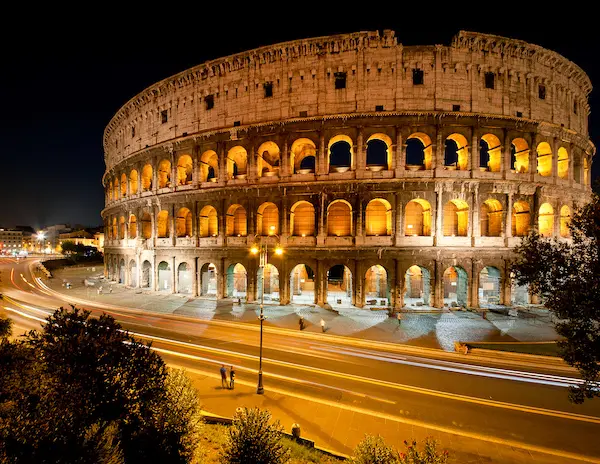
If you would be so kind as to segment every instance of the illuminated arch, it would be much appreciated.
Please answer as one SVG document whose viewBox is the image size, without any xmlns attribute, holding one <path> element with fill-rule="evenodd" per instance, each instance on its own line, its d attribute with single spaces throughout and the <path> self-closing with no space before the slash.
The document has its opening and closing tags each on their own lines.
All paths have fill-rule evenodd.
<svg viewBox="0 0 600 464">
<path fill-rule="evenodd" d="M 431 282 L 430 273 L 428 269 L 422 266 L 417 265 L 413 265 L 405 272 L 404 287 L 404 305 L 408 307 L 422 305 L 428 306 L 430 304 L 431 286 Z"/>
<path fill-rule="evenodd" d="M 337 172 L 343 172 L 352 168 L 353 154 L 353 141 L 349 136 L 341 134 L 333 137 L 329 140 L 328 147 L 328 159 L 330 171 Z"/>
<path fill-rule="evenodd" d="M 301 304 L 299 303 L 312 304 L 316 303 L 315 298 L 315 273 L 313 269 L 307 265 L 303 264 L 299 264 L 294 267 L 290 273 L 290 298 L 292 303 Z"/>
<path fill-rule="evenodd" d="M 176 218 L 176 222 L 175 226 L 176 237 L 191 237 L 193 234 L 193 220 L 191 211 L 187 207 L 183 207 L 178 210 Z"/>
<path fill-rule="evenodd" d="M 280 301 L 280 289 L 279 270 L 272 264 L 269 263 L 262 267 L 257 268 L 257 298 L 259 299 L 263 298 L 267 301 Z"/>
<path fill-rule="evenodd" d="M 129 217 L 129 238 L 132 239 L 136 239 L 137 237 L 137 219 L 135 215 L 131 214 Z"/>
<path fill-rule="evenodd" d="M 247 173 L 247 152 L 245 148 L 241 146 L 235 146 L 230 149 L 227 154 L 227 169 L 228 179 L 240 178 L 244 178 Z"/>
<path fill-rule="evenodd" d="M 463 200 L 455 199 L 448 202 L 444 207 L 443 214 L 444 218 L 443 223 L 443 236 L 467 236 L 468 228 L 468 217 L 469 211 L 468 204 Z"/>
<path fill-rule="evenodd" d="M 242 206 L 238 204 L 234 204 L 229 207 L 227 211 L 226 218 L 226 236 L 238 236 L 245 237 L 247 234 L 247 217 L 246 210 Z"/>
<path fill-rule="evenodd" d="M 183 262 L 178 265 L 177 270 L 177 293 L 186 294 L 192 293 L 192 286 L 193 278 L 191 266 L 187 262 Z"/>
<path fill-rule="evenodd" d="M 367 304 L 372 304 L 374 298 L 376 302 L 373 304 L 381 304 L 381 301 L 377 299 L 385 298 L 385 305 L 388 304 L 389 291 L 387 270 L 381 265 L 377 264 L 370 267 L 365 273 L 365 284 L 364 288 L 365 294 L 365 299 Z"/>
<path fill-rule="evenodd" d="M 529 172 L 529 161 L 530 149 L 528 144 L 526 140 L 522 138 L 517 138 L 512 140 L 511 147 L 511 169 L 515 170 L 518 173 L 525 173 Z"/>
<path fill-rule="evenodd" d="M 571 211 L 569 207 L 565 205 L 563 205 L 560 210 L 560 236 L 564 238 L 570 237 L 571 235 L 569 226 L 571 221 Z"/>
<path fill-rule="evenodd" d="M 478 292 L 479 296 L 479 303 L 483 306 L 496 305 L 500 304 L 501 298 L 501 273 L 498 268 L 491 266 L 486 266 L 480 271 Z"/>
<path fill-rule="evenodd" d="M 492 172 L 500 172 L 502 163 L 502 145 L 498 137 L 492 134 L 486 134 L 481 137 L 480 148 L 480 167 L 486 168 Z"/>
<path fill-rule="evenodd" d="M 171 183 L 171 164 L 169 160 L 164 159 L 159 162 L 157 173 L 158 175 L 158 189 L 163 188 L 170 187 Z"/>
<path fill-rule="evenodd" d="M 142 236 L 144 239 L 148 239 L 152 238 L 152 221 L 151 214 L 147 212 L 144 212 L 141 218 L 141 228 Z"/>
<path fill-rule="evenodd" d="M 554 230 L 554 211 L 552 207 L 549 203 L 545 203 L 540 206 L 539 213 L 538 222 L 539 234 L 545 237 L 552 237 Z"/>
<path fill-rule="evenodd" d="M 258 177 L 278 175 L 280 164 L 280 150 L 276 142 L 268 141 L 261 144 L 258 149 L 257 170 Z"/>
<path fill-rule="evenodd" d="M 447 168 L 454 166 L 458 170 L 467 170 L 469 165 L 469 158 L 468 143 L 466 137 L 461 134 L 455 133 L 448 136 L 445 143 L 445 155 L 444 164 Z"/>
<path fill-rule="evenodd" d="M 119 180 L 119 179 L 115 177 L 114 182 L 114 189 L 113 196 L 114 200 L 118 200 L 120 198 L 119 193 L 120 195 Z"/>
<path fill-rule="evenodd" d="M 126 233 L 126 221 L 124 216 L 120 216 L 119 221 L 119 239 L 121 240 L 125 239 Z"/>
<path fill-rule="evenodd" d="M 208 150 L 203 153 L 200 158 L 200 182 L 216 182 L 218 178 L 218 156 L 216 152 L 212 150 Z"/>
<path fill-rule="evenodd" d="M 276 234 L 279 234 L 279 216 L 278 207 L 274 203 L 266 202 L 259 206 L 257 217 L 257 230 L 259 234 L 264 236 Z"/>
<path fill-rule="evenodd" d="M 169 213 L 165 210 L 161 210 L 157 215 L 156 223 L 157 231 L 157 238 L 164 238 L 169 237 Z"/>
<path fill-rule="evenodd" d="M 391 205 L 386 199 L 373 199 L 367 204 L 366 211 L 365 231 L 367 236 L 392 236 L 392 210 Z"/>
<path fill-rule="evenodd" d="M 480 214 L 480 236 L 498 237 L 502 235 L 502 222 L 503 212 L 501 203 L 495 199 L 488 199 L 481 205 Z"/>
<path fill-rule="evenodd" d="M 569 174 L 569 156 L 568 151 L 563 146 L 558 149 L 557 155 L 558 159 L 557 160 L 557 166 L 558 176 L 563 179 L 567 179 Z"/>
<path fill-rule="evenodd" d="M 181 186 L 184 185 L 188 185 L 192 183 L 193 162 L 191 156 L 187 154 L 183 154 L 178 158 L 177 167 L 177 185 Z"/>
<path fill-rule="evenodd" d="M 516 237 L 523 237 L 529 234 L 530 228 L 531 226 L 530 209 L 528 202 L 520 200 L 514 203 L 513 207 L 512 220 L 512 235 Z"/>
<path fill-rule="evenodd" d="M 539 175 L 546 177 L 552 175 L 552 151 L 550 145 L 546 142 L 542 142 L 538 144 L 536 151 L 537 151 L 537 171 Z"/>
<path fill-rule="evenodd" d="M 153 169 L 151 165 L 147 164 L 143 167 L 142 172 L 141 181 L 142 191 L 149 191 L 152 189 L 153 179 Z"/>
<path fill-rule="evenodd" d="M 444 306 L 454 307 L 455 305 L 459 307 L 467 307 L 468 283 L 468 274 L 461 266 L 451 266 L 444 271 L 443 278 L 443 294 Z"/>
<path fill-rule="evenodd" d="M 388 135 L 381 133 L 372 134 L 367 140 L 366 147 L 366 166 L 372 170 L 381 166 L 385 169 L 390 169 L 392 165 L 392 152 L 391 154 L 392 140 Z"/>
<path fill-rule="evenodd" d="M 334 307 L 345 306 L 352 306 L 353 284 L 353 274 L 347 266 L 340 264 L 329 267 L 327 274 L 327 303 Z"/>
<path fill-rule="evenodd" d="M 429 236 L 431 233 L 431 206 L 426 200 L 420 199 L 414 199 L 407 203 L 405 210 L 405 236 Z"/>
<path fill-rule="evenodd" d="M 583 158 L 583 185 L 588 186 L 589 186 L 589 163 L 588 159 L 585 155 Z"/>
<path fill-rule="evenodd" d="M 172 271 L 169 263 L 165 261 L 161 261 L 157 266 L 158 282 L 158 290 L 160 291 L 165 290 L 163 291 L 168 291 L 172 289 L 173 280 Z"/>
<path fill-rule="evenodd" d="M 226 282 L 226 291 L 227 297 L 239 298 L 246 297 L 247 287 L 247 272 L 245 267 L 240 262 L 229 266 L 227 270 Z"/>
<path fill-rule="evenodd" d="M 406 156 L 406 163 L 407 167 L 415 166 L 419 166 L 422 168 L 427 170 L 432 168 L 432 154 L 433 152 L 431 138 L 425 133 L 418 132 L 409 135 L 407 139 Z"/>
<path fill-rule="evenodd" d="M 327 211 L 327 218 L 328 236 L 352 236 L 352 207 L 347 201 L 339 199 L 341 200 L 336 200 L 329 204 Z"/>
<path fill-rule="evenodd" d="M 294 141 L 291 147 L 290 154 L 291 160 L 290 164 L 293 168 L 294 173 L 306 174 L 315 171 L 316 163 L 316 146 L 314 142 L 307 138 L 301 138 Z"/>
<path fill-rule="evenodd" d="M 130 192 L 133 196 L 134 195 L 138 193 L 138 171 L 134 169 L 130 172 L 129 178 Z"/>
<path fill-rule="evenodd" d="M 312 203 L 305 201 L 299 201 L 292 206 L 290 212 L 290 229 L 292 233 L 292 236 L 315 236 L 315 209 Z"/>
<path fill-rule="evenodd" d="M 111 181 L 110 180 L 109 185 L 108 192 L 109 200 L 113 200 L 113 182 Z"/>
<path fill-rule="evenodd" d="M 122 173 L 121 178 L 121 189 L 120 194 L 121 192 L 121 198 L 125 198 L 127 195 L 127 175 L 124 173 Z"/>
<path fill-rule="evenodd" d="M 218 215 L 216 210 L 213 206 L 207 205 L 201 209 L 199 218 L 200 224 L 200 237 L 216 237 L 218 234 Z"/>
<path fill-rule="evenodd" d="M 200 278 L 201 282 L 200 289 L 200 295 L 205 296 L 212 296 L 216 297 L 217 293 L 217 269 L 215 263 L 205 263 L 200 269 Z"/>
</svg>

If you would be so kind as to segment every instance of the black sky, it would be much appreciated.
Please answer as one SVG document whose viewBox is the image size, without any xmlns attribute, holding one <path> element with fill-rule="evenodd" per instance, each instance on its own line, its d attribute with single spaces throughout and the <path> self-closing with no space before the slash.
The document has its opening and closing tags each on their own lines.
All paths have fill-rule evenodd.
<svg viewBox="0 0 600 464">
<path fill-rule="evenodd" d="M 24 14 L 4 15 L 0 29 L 0 103 L 0 226 L 30 225 L 36 228 L 59 223 L 99 225 L 104 201 L 101 180 L 104 169 L 102 135 L 107 122 L 125 102 L 151 84 L 207 60 L 286 40 L 355 31 L 394 29 L 400 43 L 407 45 L 449 44 L 453 35 L 461 29 L 513 37 L 554 50 L 578 64 L 591 78 L 592 84 L 600 87 L 599 41 L 591 11 L 588 16 L 548 9 L 542 18 L 537 4 L 530 9 L 496 3 L 503 11 L 471 12 L 446 10 L 433 17 L 430 3 L 423 1 L 423 9 L 392 8 L 383 3 L 347 4 L 344 17 L 334 14 L 339 9 L 326 3 L 253 3 L 251 10 L 243 11 L 231 2 L 211 11 L 201 8 L 190 12 L 183 4 L 161 4 L 144 12 L 128 15 L 107 6 L 81 13 L 51 10 L 39 13 L 34 17 Z M 598 89 L 591 94 L 590 133 L 595 144 L 600 143 L 600 98 Z M 600 163 L 594 163 L 593 177 L 600 175 Z"/>
</svg>

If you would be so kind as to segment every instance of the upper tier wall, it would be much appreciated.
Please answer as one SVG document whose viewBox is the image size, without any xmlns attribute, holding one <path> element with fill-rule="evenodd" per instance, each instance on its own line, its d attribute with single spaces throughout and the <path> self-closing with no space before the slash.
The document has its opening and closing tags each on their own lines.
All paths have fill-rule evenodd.
<svg viewBox="0 0 600 464">
<path fill-rule="evenodd" d="M 460 31 L 449 46 L 405 46 L 397 43 L 394 32 L 386 30 L 381 37 L 377 32 L 363 32 L 287 42 L 257 49 L 202 64 L 153 85 L 126 103 L 111 120 L 104 133 L 105 160 L 108 169 L 139 150 L 172 139 L 229 127 L 308 116 L 380 111 L 460 111 L 528 118 L 562 125 L 587 137 L 589 108 L 587 97 L 591 90 L 590 80 L 578 66 L 554 52 L 521 41 L 489 35 Z M 345 89 L 336 89 L 335 73 L 346 73 Z M 423 70 L 423 84 L 414 85 L 413 69 Z M 493 88 L 486 88 L 486 73 L 493 73 Z M 272 96 L 266 96 L 265 84 L 272 84 Z M 211 97 L 215 107 L 208 108 Z"/>
</svg>

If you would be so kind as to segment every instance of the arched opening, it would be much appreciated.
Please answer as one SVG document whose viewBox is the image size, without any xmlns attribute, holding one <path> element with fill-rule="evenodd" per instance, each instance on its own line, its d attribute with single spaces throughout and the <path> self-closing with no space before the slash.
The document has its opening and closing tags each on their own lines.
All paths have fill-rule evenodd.
<svg viewBox="0 0 600 464">
<path fill-rule="evenodd" d="M 515 237 L 523 237 L 528 235 L 530 230 L 531 224 L 530 211 L 529 204 L 525 201 L 520 200 L 514 203 L 513 207 L 512 220 L 512 235 Z"/>
<path fill-rule="evenodd" d="M 126 233 L 126 228 L 125 224 L 126 224 L 125 218 L 124 216 L 120 216 L 119 221 L 119 239 L 121 240 L 125 239 Z"/>
<path fill-rule="evenodd" d="M 131 194 L 134 195 L 138 193 L 138 171 L 134 169 L 130 173 L 129 179 L 130 191 Z"/>
<path fill-rule="evenodd" d="M 335 265 L 330 268 L 327 273 L 327 302 L 333 307 L 347 306 L 345 307 L 352 306 L 352 297 L 353 289 L 352 274 L 348 267 L 341 265 Z"/>
<path fill-rule="evenodd" d="M 171 165 L 170 161 L 166 160 L 161 160 L 159 164 L 157 173 L 158 175 L 158 188 L 165 188 L 171 186 Z"/>
<path fill-rule="evenodd" d="M 332 138 L 329 142 L 328 148 L 329 172 L 345 172 L 351 169 L 352 163 L 352 147 L 353 143 L 349 136 L 339 135 Z"/>
<path fill-rule="evenodd" d="M 172 278 L 173 278 L 171 269 L 169 265 L 166 261 L 161 261 L 158 266 L 158 291 L 170 291 L 172 288 Z"/>
<path fill-rule="evenodd" d="M 316 160 L 316 148 L 315 144 L 312 140 L 305 138 L 301 138 L 294 141 L 291 148 L 291 160 L 290 164 L 293 168 L 295 174 L 307 174 L 315 172 Z"/>
<path fill-rule="evenodd" d="M 236 264 L 232 264 L 228 267 L 227 274 L 227 282 L 226 287 L 227 293 L 227 297 L 238 298 L 246 298 L 247 286 L 247 275 L 246 268 L 242 264 L 238 263 Z"/>
<path fill-rule="evenodd" d="M 500 296 L 501 286 L 500 287 L 501 279 L 500 271 L 495 267 L 487 266 L 480 271 L 479 280 L 478 297 L 480 306 L 486 306 L 499 305 L 501 300 Z"/>
<path fill-rule="evenodd" d="M 405 212 L 405 236 L 431 236 L 431 206 L 426 200 L 420 199 L 416 199 L 411 201 L 406 205 Z"/>
<path fill-rule="evenodd" d="M 336 200 L 329 204 L 327 212 L 327 219 L 328 235 L 342 237 L 352 235 L 352 212 L 350 204 L 344 200 Z"/>
<path fill-rule="evenodd" d="M 292 206 L 290 211 L 290 229 L 292 233 L 292 236 L 299 236 L 303 237 L 315 235 L 315 209 L 311 202 L 303 201 L 299 201 Z"/>
<path fill-rule="evenodd" d="M 226 236 L 232 236 L 245 237 L 247 234 L 247 219 L 246 210 L 242 206 L 238 204 L 234 204 L 229 207 L 227 211 L 226 218 Z"/>
<path fill-rule="evenodd" d="M 267 177 L 272 176 L 278 176 L 280 167 L 280 150 L 276 143 L 268 141 L 260 145 L 258 149 L 257 172 L 259 177 L 263 176 Z"/>
<path fill-rule="evenodd" d="M 114 182 L 110 181 L 108 189 L 108 194 L 109 200 L 113 201 L 113 183 Z"/>
<path fill-rule="evenodd" d="M 466 272 L 462 267 L 456 266 L 451 266 L 444 271 L 443 278 L 443 290 L 444 306 L 453 307 L 467 307 L 468 278 Z"/>
<path fill-rule="evenodd" d="M 140 286 L 143 288 L 151 288 L 152 284 L 152 266 L 150 262 L 146 260 L 142 263 L 142 268 Z"/>
<path fill-rule="evenodd" d="M 216 266 L 212 263 L 207 263 L 202 266 L 201 271 L 201 283 L 200 296 L 212 296 L 216 297 L 217 293 L 217 273 Z"/>
<path fill-rule="evenodd" d="M 178 210 L 176 220 L 176 237 L 191 237 L 193 233 L 193 220 L 191 211 L 187 208 L 183 207 Z"/>
<path fill-rule="evenodd" d="M 531 299 L 528 284 L 523 285 L 519 285 L 513 274 L 511 274 L 511 306 L 525 306 L 531 303 Z"/>
<path fill-rule="evenodd" d="M 469 157 L 467 140 L 462 134 L 455 133 L 448 136 L 445 142 L 445 147 L 444 164 L 446 169 L 467 170 L 469 163 L 468 164 Z"/>
<path fill-rule="evenodd" d="M 480 145 L 480 169 L 487 170 L 493 172 L 500 172 L 502 161 L 502 146 L 498 137 L 492 134 L 486 134 L 481 138 Z"/>
<path fill-rule="evenodd" d="M 179 157 L 177 164 L 177 185 L 181 186 L 186 185 L 190 185 L 192 182 L 193 164 L 192 159 L 190 155 L 184 154 Z"/>
<path fill-rule="evenodd" d="M 264 290 L 264 301 L 280 301 L 279 286 L 279 273 L 276 267 L 270 263 L 265 266 L 261 267 L 257 270 L 257 298 L 260 300 Z"/>
<path fill-rule="evenodd" d="M 585 186 L 589 186 L 589 163 L 587 157 L 583 157 L 583 185 Z"/>
<path fill-rule="evenodd" d="M 201 155 L 200 160 L 200 176 L 201 182 L 217 182 L 218 170 L 218 157 L 216 152 L 212 150 L 208 150 Z"/>
<path fill-rule="evenodd" d="M 115 178 L 114 181 L 114 189 L 113 193 L 114 199 L 115 201 L 119 199 L 120 198 L 119 195 L 120 191 L 119 186 L 119 182 L 118 178 Z"/>
<path fill-rule="evenodd" d="M 430 137 L 424 133 L 413 133 L 407 138 L 406 145 L 406 168 L 410 170 L 431 169 L 432 165 L 432 143 Z"/>
<path fill-rule="evenodd" d="M 443 223 L 443 236 L 467 236 L 468 228 L 468 204 L 463 200 L 454 199 L 448 202 L 444 207 L 443 214 L 444 218 Z"/>
<path fill-rule="evenodd" d="M 112 226 L 112 233 L 111 235 L 112 239 L 117 239 L 118 237 L 118 229 L 117 218 L 115 217 L 113 217 Z"/>
<path fill-rule="evenodd" d="M 557 164 L 558 176 L 563 179 L 567 179 L 569 172 L 569 156 L 567 151 L 563 146 L 558 149 L 557 157 L 558 155 Z"/>
<path fill-rule="evenodd" d="M 258 209 L 257 220 L 257 230 L 260 235 L 266 236 L 280 233 L 279 232 L 279 215 L 277 206 L 273 203 L 267 202 L 260 205 Z"/>
<path fill-rule="evenodd" d="M 183 262 L 178 265 L 177 274 L 178 274 L 177 279 L 178 284 L 177 287 L 177 292 L 183 294 L 192 294 L 193 274 L 191 268 L 186 262 Z"/>
<path fill-rule="evenodd" d="M 529 158 L 530 150 L 528 144 L 526 140 L 522 138 L 517 138 L 512 141 L 511 146 L 511 169 L 518 173 L 525 173 L 529 172 Z"/>
<path fill-rule="evenodd" d="M 118 283 L 123 284 L 125 283 L 126 275 L 126 265 L 124 259 L 119 260 L 119 278 Z"/>
<path fill-rule="evenodd" d="M 486 237 L 500 237 L 502 234 L 502 222 L 503 212 L 501 203 L 495 199 L 488 199 L 481 205 L 480 212 L 480 235 Z"/>
<path fill-rule="evenodd" d="M 149 191 L 152 189 L 153 173 L 152 165 L 148 164 L 146 165 L 145 165 L 142 171 L 141 183 L 142 185 L 142 191 Z"/>
<path fill-rule="evenodd" d="M 135 215 L 131 214 L 129 218 L 129 239 L 136 239 L 137 237 L 137 219 Z"/>
<path fill-rule="evenodd" d="M 150 213 L 146 212 L 142 214 L 141 223 L 141 228 L 142 236 L 144 239 L 148 239 L 152 238 L 152 221 Z"/>
<path fill-rule="evenodd" d="M 542 176 L 547 177 L 552 175 L 552 153 L 550 145 L 546 142 L 540 142 L 537 147 L 537 170 L 538 174 Z"/>
<path fill-rule="evenodd" d="M 372 171 L 377 171 L 390 169 L 391 165 L 391 151 L 392 141 L 390 137 L 384 134 L 372 134 L 367 141 L 366 156 L 366 168 Z"/>
<path fill-rule="evenodd" d="M 228 179 L 245 179 L 247 174 L 247 151 L 241 146 L 235 146 L 228 151 L 227 158 L 227 169 Z"/>
<path fill-rule="evenodd" d="M 217 212 L 215 208 L 209 205 L 208 205 L 201 208 L 199 220 L 200 237 L 216 237 L 218 234 L 218 217 Z"/>
<path fill-rule="evenodd" d="M 133 258 L 129 263 L 129 285 L 132 287 L 137 287 L 138 285 L 138 273 L 136 261 Z"/>
<path fill-rule="evenodd" d="M 569 207 L 565 205 L 563 205 L 560 210 L 560 237 L 567 238 L 571 236 L 570 229 L 571 215 L 571 211 Z"/>
<path fill-rule="evenodd" d="M 389 296 L 388 275 L 386 269 L 380 265 L 373 265 L 365 272 L 365 302 L 367 305 L 384 306 L 389 306 Z"/>
<path fill-rule="evenodd" d="M 387 200 L 381 199 L 374 199 L 369 202 L 366 208 L 366 216 L 365 227 L 367 236 L 392 236 L 392 210 L 391 205 Z"/>
<path fill-rule="evenodd" d="M 405 272 L 404 287 L 404 306 L 408 307 L 409 306 L 429 306 L 430 302 L 431 287 L 431 283 L 429 270 L 424 267 L 417 265 L 413 265 Z"/>
<path fill-rule="evenodd" d="M 545 237 L 549 237 L 553 236 L 554 224 L 554 212 L 552 207 L 549 203 L 545 203 L 540 206 L 539 212 L 538 225 L 540 235 Z"/>
<path fill-rule="evenodd" d="M 124 172 L 121 176 L 121 198 L 125 198 L 127 195 L 127 176 Z"/>
<path fill-rule="evenodd" d="M 292 270 L 290 274 L 290 286 L 291 302 L 298 304 L 316 304 L 315 295 L 315 275 L 313 269 L 304 264 L 297 264 Z"/>
<path fill-rule="evenodd" d="M 158 213 L 156 222 L 157 232 L 157 238 L 164 238 L 169 237 L 169 216 L 168 211 L 162 210 Z"/>
</svg>

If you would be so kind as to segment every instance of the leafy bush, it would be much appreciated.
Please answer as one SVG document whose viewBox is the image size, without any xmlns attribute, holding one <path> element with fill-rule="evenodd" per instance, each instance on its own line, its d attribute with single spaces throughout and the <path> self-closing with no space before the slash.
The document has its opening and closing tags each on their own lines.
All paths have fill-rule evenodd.
<svg viewBox="0 0 600 464">
<path fill-rule="evenodd" d="M 227 440 L 221 452 L 221 463 L 226 464 L 279 464 L 287 462 L 289 458 L 289 450 L 282 444 L 281 437 L 282 427 L 278 420 L 270 425 L 271 413 L 257 408 L 241 408 L 236 411 L 233 419 L 233 423 L 228 432 Z"/>
<path fill-rule="evenodd" d="M 0 316 L 0 339 L 7 338 L 12 334 L 12 327 L 13 323 L 11 319 Z"/>
<path fill-rule="evenodd" d="M 406 448 L 405 452 L 399 454 L 399 464 L 446 464 L 448 457 L 446 449 L 439 454 L 436 448 L 438 443 L 430 437 L 427 437 L 425 441 L 424 448 L 422 452 L 417 451 L 417 444 L 415 440 L 409 443 L 404 440 L 404 444 Z"/>
<path fill-rule="evenodd" d="M 398 463 L 398 453 L 391 447 L 386 444 L 381 436 L 366 435 L 364 439 L 358 444 L 354 451 L 354 456 L 352 460 L 353 464 L 394 464 Z"/>
</svg>

